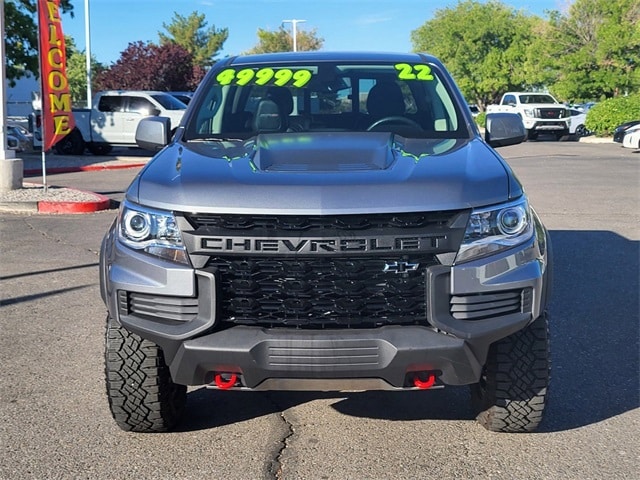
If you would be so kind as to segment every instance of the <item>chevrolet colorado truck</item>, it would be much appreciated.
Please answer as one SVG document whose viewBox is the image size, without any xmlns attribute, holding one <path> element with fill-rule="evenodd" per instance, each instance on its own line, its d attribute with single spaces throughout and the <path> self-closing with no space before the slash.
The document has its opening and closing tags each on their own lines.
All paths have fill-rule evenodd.
<svg viewBox="0 0 640 480">
<path fill-rule="evenodd" d="M 478 421 L 490 431 L 531 432 L 540 424 L 546 402 L 550 368 L 547 312 L 552 268 L 549 236 L 512 170 L 493 148 L 523 142 L 526 132 L 517 114 L 488 114 L 486 134 L 482 138 L 458 88 L 439 60 L 423 54 L 296 52 L 225 58 L 214 65 L 201 84 L 174 136 L 170 120 L 157 116 L 141 120 L 135 136 L 140 147 L 159 151 L 130 184 L 115 220 L 103 239 L 100 255 L 101 295 L 107 307 L 105 356 L 106 388 L 112 417 L 123 430 L 146 432 L 164 431 L 177 426 L 185 410 L 188 386 L 204 386 L 221 391 L 307 390 L 318 391 L 370 390 L 419 391 L 468 385 Z"/>
<path fill-rule="evenodd" d="M 550 94 L 530 92 L 508 92 L 503 95 L 499 105 L 488 105 L 487 113 L 505 112 L 518 114 L 521 118 L 527 131 L 527 138 L 531 140 L 537 139 L 539 133 L 555 135 L 558 140 L 570 134 L 570 109 L 560 103 Z"/>
<path fill-rule="evenodd" d="M 150 116 L 162 116 L 170 118 L 174 129 L 178 126 L 187 106 L 168 92 L 144 91 L 112 90 L 97 93 L 92 101 L 92 109 L 73 109 L 76 128 L 62 139 L 53 147 L 57 154 L 80 155 L 87 149 L 95 155 L 107 155 L 114 146 L 136 147 L 135 135 L 137 126 L 141 119 Z"/>
</svg>

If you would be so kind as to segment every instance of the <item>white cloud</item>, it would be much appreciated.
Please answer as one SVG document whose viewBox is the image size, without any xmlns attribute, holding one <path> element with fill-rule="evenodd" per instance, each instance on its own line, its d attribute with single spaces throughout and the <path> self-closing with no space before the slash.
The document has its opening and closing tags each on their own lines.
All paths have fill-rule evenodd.
<svg viewBox="0 0 640 480">
<path fill-rule="evenodd" d="M 355 23 L 358 25 L 370 25 L 388 22 L 393 20 L 394 16 L 389 13 L 380 13 L 376 14 L 364 15 L 360 17 L 356 18 Z"/>
</svg>

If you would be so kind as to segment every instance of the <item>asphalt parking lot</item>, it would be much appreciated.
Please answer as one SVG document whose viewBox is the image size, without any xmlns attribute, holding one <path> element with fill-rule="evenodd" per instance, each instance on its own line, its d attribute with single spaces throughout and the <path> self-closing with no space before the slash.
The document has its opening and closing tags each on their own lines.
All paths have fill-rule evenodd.
<svg viewBox="0 0 640 480">
<path fill-rule="evenodd" d="M 102 353 L 106 310 L 100 299 L 98 283 L 98 254 L 101 238 L 116 214 L 114 209 L 82 215 L 33 215 L 0 213 L 0 320 L 1 332 L 0 363 L 4 368 L 0 381 L 0 479 L 86 478 L 97 479 L 189 479 L 194 478 L 277 479 L 635 479 L 640 471 L 640 324 L 640 152 L 609 144 L 538 141 L 500 149 L 524 185 L 532 203 L 551 232 L 555 261 L 554 293 L 551 307 L 552 371 L 551 400 L 540 432 L 532 434 L 496 434 L 485 431 L 472 419 L 467 388 L 405 393 L 264 393 L 222 392 L 196 388 L 189 390 L 187 420 L 178 431 L 161 434 L 137 434 L 120 431 L 110 417 L 104 386 Z M 88 190 L 110 197 L 117 205 L 138 168 L 53 174 L 48 177 L 50 184 Z"/>
</svg>

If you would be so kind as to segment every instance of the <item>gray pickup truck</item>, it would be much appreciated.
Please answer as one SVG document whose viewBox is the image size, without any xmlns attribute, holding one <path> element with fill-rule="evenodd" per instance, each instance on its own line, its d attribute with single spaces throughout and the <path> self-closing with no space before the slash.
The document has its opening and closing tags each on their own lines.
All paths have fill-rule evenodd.
<svg viewBox="0 0 640 480">
<path fill-rule="evenodd" d="M 109 312 L 106 321 L 106 385 L 112 416 L 123 430 L 154 432 L 171 429 L 181 420 L 187 401 L 187 386 L 203 385 L 217 390 L 359 390 L 422 391 L 450 386 L 471 385 L 471 400 L 480 423 L 489 430 L 509 432 L 533 431 L 542 419 L 549 381 L 549 352 L 547 308 L 552 276 L 549 235 L 530 204 L 520 183 L 493 147 L 522 143 L 526 133 L 519 116 L 506 113 L 487 115 L 487 132 L 481 137 L 466 102 L 439 60 L 424 54 L 298 52 L 227 58 L 214 65 L 200 86 L 174 136 L 169 119 L 154 117 L 140 121 L 135 138 L 141 147 L 159 151 L 129 186 L 118 215 L 102 242 L 100 261 L 101 294 Z"/>
</svg>

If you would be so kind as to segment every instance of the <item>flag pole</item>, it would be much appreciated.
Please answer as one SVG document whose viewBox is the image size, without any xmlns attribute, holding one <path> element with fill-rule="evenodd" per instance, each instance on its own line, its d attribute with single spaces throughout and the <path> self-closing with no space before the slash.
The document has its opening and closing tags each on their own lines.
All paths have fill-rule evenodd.
<svg viewBox="0 0 640 480">
<path fill-rule="evenodd" d="M 36 1 L 38 25 L 38 55 L 39 59 L 38 64 L 40 83 L 39 81 L 40 88 L 41 108 L 40 106 L 41 116 L 40 128 L 41 130 L 41 136 L 43 140 L 42 144 L 41 153 L 42 177 L 44 193 L 48 193 L 46 169 L 46 143 L 45 139 L 47 138 L 45 134 L 45 110 L 44 112 L 45 104 L 44 97 L 45 89 L 43 83 L 44 81 L 42 67 L 42 51 L 41 47 L 42 43 L 42 27 L 40 24 L 41 20 L 40 11 L 40 0 Z"/>
</svg>

